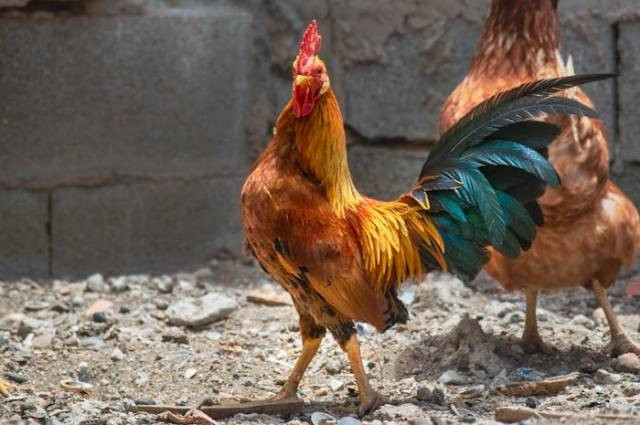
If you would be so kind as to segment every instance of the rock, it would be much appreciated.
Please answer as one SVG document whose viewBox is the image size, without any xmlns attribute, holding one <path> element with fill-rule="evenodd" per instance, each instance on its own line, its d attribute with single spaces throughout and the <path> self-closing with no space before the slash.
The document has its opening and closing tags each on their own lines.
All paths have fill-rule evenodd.
<svg viewBox="0 0 640 425">
<path fill-rule="evenodd" d="M 485 305 L 484 310 L 488 315 L 495 317 L 501 318 L 505 317 L 509 313 L 514 311 L 518 308 L 514 303 L 508 302 L 500 302 L 495 300 L 491 300 L 490 302 Z"/>
<path fill-rule="evenodd" d="M 537 398 L 530 396 L 525 399 L 525 405 L 530 408 L 535 409 L 540 404 Z"/>
<path fill-rule="evenodd" d="M 163 333 L 161 338 L 163 342 L 171 342 L 179 344 L 189 344 L 188 336 L 181 329 L 177 328 L 170 328 Z"/>
<path fill-rule="evenodd" d="M 621 375 L 609 372 L 603 369 L 598 369 L 595 373 L 593 378 L 595 383 L 603 385 L 615 384 L 620 382 L 624 379 Z"/>
<path fill-rule="evenodd" d="M 155 279 L 156 285 L 157 288 L 159 292 L 164 293 L 170 293 L 173 291 L 174 285 L 174 280 L 170 278 L 161 277 L 163 278 L 159 278 Z"/>
<path fill-rule="evenodd" d="M 625 396 L 629 397 L 633 397 L 639 395 L 640 393 L 640 383 L 636 382 L 628 382 L 623 385 L 623 386 L 622 390 Z"/>
<path fill-rule="evenodd" d="M 135 384 L 139 386 L 143 386 L 144 385 L 148 382 L 150 378 L 149 374 L 143 371 L 139 371 L 135 380 L 134 381 Z"/>
<path fill-rule="evenodd" d="M 79 295 L 74 295 L 71 300 L 72 305 L 76 307 L 80 307 L 80 306 L 84 305 L 85 301 L 83 296 L 78 294 Z"/>
<path fill-rule="evenodd" d="M 166 311 L 167 318 L 171 324 L 182 326 L 198 327 L 203 326 L 228 317 L 232 312 L 238 308 L 236 301 L 223 295 L 215 293 L 211 293 L 199 298 L 188 297 L 171 304 Z"/>
<path fill-rule="evenodd" d="M 465 385 L 468 381 L 467 377 L 454 370 L 447 370 L 438 378 L 438 382 L 447 385 Z"/>
<path fill-rule="evenodd" d="M 128 289 L 128 285 L 127 278 L 123 276 L 119 277 L 113 278 L 109 281 L 111 282 L 111 287 L 114 292 L 122 292 Z"/>
<path fill-rule="evenodd" d="M 13 372 L 5 372 L 4 375 L 6 378 L 14 382 L 19 383 L 24 383 L 28 382 L 28 378 L 24 375 L 19 373 Z"/>
<path fill-rule="evenodd" d="M 123 360 L 125 356 L 123 352 L 118 348 L 116 346 L 112 352 L 110 356 L 111 360 L 115 361 L 119 361 Z"/>
<path fill-rule="evenodd" d="M 429 387 L 423 386 L 424 387 L 420 387 L 417 389 L 417 393 L 416 395 L 418 400 L 426 402 L 431 402 L 433 399 L 433 395 L 431 390 Z"/>
<path fill-rule="evenodd" d="M 45 328 L 51 327 L 51 324 L 45 321 L 28 317 L 23 316 L 20 321 L 18 329 L 18 336 L 24 338 L 30 334 L 41 330 Z"/>
<path fill-rule="evenodd" d="M 526 368 L 520 367 L 522 368 L 518 368 L 513 372 L 514 378 L 522 380 L 531 381 L 535 381 L 543 379 L 546 375 L 545 373 L 531 368 Z"/>
<path fill-rule="evenodd" d="M 358 336 L 368 336 L 373 335 L 377 332 L 376 331 L 375 327 L 366 323 L 360 322 L 356 322 L 356 328 Z"/>
<path fill-rule="evenodd" d="M 220 340 L 222 336 L 220 332 L 214 331 L 207 332 L 206 337 L 206 338 L 212 341 L 216 341 Z"/>
<path fill-rule="evenodd" d="M 100 273 L 96 273 L 98 274 L 91 275 L 86 281 L 87 286 L 87 290 L 94 292 L 105 292 L 106 286 L 103 277 Z"/>
<path fill-rule="evenodd" d="M 597 325 L 606 325 L 607 323 L 606 317 L 602 308 L 597 308 L 597 309 L 593 311 L 592 315 L 593 319 Z"/>
<path fill-rule="evenodd" d="M 410 423 L 421 424 L 426 423 L 427 417 L 424 411 L 417 405 L 410 403 L 406 403 L 396 406 L 388 404 L 381 406 L 377 412 L 377 414 L 391 421 L 402 423 Z"/>
<path fill-rule="evenodd" d="M 640 360 L 637 354 L 633 353 L 627 353 L 620 355 L 613 363 L 613 368 L 619 372 L 634 373 L 640 373 Z"/>
<path fill-rule="evenodd" d="M 460 422 L 465 423 L 475 423 L 476 421 L 476 419 L 474 415 L 470 413 L 467 414 L 460 418 Z"/>
<path fill-rule="evenodd" d="M 79 363 L 77 369 L 77 373 L 78 381 L 82 382 L 87 383 L 90 381 L 91 377 L 90 369 L 88 363 L 83 361 Z"/>
<path fill-rule="evenodd" d="M 571 321 L 571 324 L 577 326 L 582 326 L 588 329 L 592 329 L 594 326 L 594 321 L 585 316 L 581 314 L 577 314 L 579 315 L 574 316 Z"/>
<path fill-rule="evenodd" d="M 439 387 L 435 387 L 432 392 L 432 396 L 433 402 L 434 403 L 438 405 L 444 405 L 446 401 L 446 397 L 445 393 L 443 389 Z"/>
<path fill-rule="evenodd" d="M 108 318 L 105 312 L 97 312 L 92 315 L 92 320 L 97 323 L 106 323 L 108 320 Z"/>
<path fill-rule="evenodd" d="M 195 289 L 195 285 L 192 281 L 182 279 L 178 281 L 178 286 L 182 292 L 191 292 Z"/>
<path fill-rule="evenodd" d="M 183 375 L 185 379 L 190 379 L 194 377 L 197 373 L 199 371 L 195 368 L 189 368 L 185 370 L 184 375 Z"/>
<path fill-rule="evenodd" d="M 330 386 L 331 390 L 335 392 L 343 388 L 344 384 L 344 382 L 338 379 L 334 379 L 331 379 L 329 383 L 329 388 Z"/>
<path fill-rule="evenodd" d="M 31 346 L 38 349 L 47 348 L 51 345 L 53 339 L 56 333 L 55 329 L 51 328 L 45 328 L 39 335 L 34 337 L 31 342 Z"/>
<path fill-rule="evenodd" d="M 341 370 L 341 362 L 336 359 L 331 358 L 326 361 L 326 362 L 324 366 L 325 371 L 330 375 L 334 375 L 339 373 Z"/>
<path fill-rule="evenodd" d="M 362 425 L 361 421 L 353 417 L 349 416 L 341 418 L 336 422 L 336 425 Z"/>
<path fill-rule="evenodd" d="M 247 295 L 247 301 L 262 305 L 273 306 L 283 306 L 292 304 L 291 299 L 287 292 L 282 289 L 281 287 L 269 284 L 264 284 L 259 288 L 252 291 Z"/>
<path fill-rule="evenodd" d="M 417 285 L 415 284 L 406 284 L 401 287 L 398 294 L 398 298 L 406 305 L 411 305 L 415 301 L 416 297 Z"/>
<path fill-rule="evenodd" d="M 94 302 L 86 309 L 83 314 L 87 317 L 91 317 L 97 313 L 103 313 L 110 309 L 113 306 L 113 302 L 105 299 L 99 299 Z"/>
<path fill-rule="evenodd" d="M 311 423 L 314 425 L 327 425 L 335 421 L 334 417 L 326 413 L 322 412 L 313 412 L 311 415 Z"/>
</svg>

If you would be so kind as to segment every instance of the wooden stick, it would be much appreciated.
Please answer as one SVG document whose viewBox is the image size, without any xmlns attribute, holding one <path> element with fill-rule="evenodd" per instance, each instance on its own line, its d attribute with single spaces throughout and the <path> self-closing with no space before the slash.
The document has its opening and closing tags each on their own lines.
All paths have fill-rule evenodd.
<svg viewBox="0 0 640 425">
<path fill-rule="evenodd" d="M 278 400 L 267 400 L 253 402 L 228 404 L 208 406 L 202 406 L 197 409 L 213 419 L 222 419 L 240 413 L 248 414 L 255 413 L 277 415 L 283 415 L 300 412 L 304 407 L 304 402 L 301 400 L 286 401 Z M 194 409 L 190 407 L 165 405 L 138 405 L 134 407 L 134 411 L 155 414 L 160 414 L 168 411 L 177 414 L 183 415 Z"/>
<path fill-rule="evenodd" d="M 503 384 L 497 387 L 496 390 L 504 395 L 522 397 L 536 395 L 540 395 L 555 394 L 561 391 L 567 386 L 575 382 L 580 375 L 577 371 L 571 374 L 554 377 L 537 381 L 529 381 Z"/>
<path fill-rule="evenodd" d="M 533 418 L 564 419 L 577 419 L 586 420 L 591 419 L 614 420 L 629 420 L 638 421 L 640 417 L 632 415 L 601 414 L 587 415 L 577 415 L 571 412 L 553 411 L 537 411 L 526 407 L 510 406 L 496 408 L 495 413 L 495 417 L 496 421 L 508 423 L 513 423 L 522 421 Z"/>
</svg>

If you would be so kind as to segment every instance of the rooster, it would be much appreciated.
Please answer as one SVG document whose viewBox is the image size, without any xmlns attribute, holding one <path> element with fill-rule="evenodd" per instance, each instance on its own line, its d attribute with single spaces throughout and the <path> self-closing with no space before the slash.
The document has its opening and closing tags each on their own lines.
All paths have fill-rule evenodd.
<svg viewBox="0 0 640 425">
<path fill-rule="evenodd" d="M 545 146 L 558 134 L 553 124 L 523 121 L 527 117 L 544 113 L 567 113 L 595 117 L 595 112 L 577 101 L 551 96 L 557 91 L 608 76 L 590 75 L 540 81 L 499 95 L 478 106 L 442 137 L 429 156 L 413 188 L 395 201 L 386 202 L 367 198 L 358 192 L 349 173 L 344 125 L 338 101 L 331 87 L 326 66 L 318 56 L 322 40 L 314 20 L 306 30 L 293 65 L 292 96 L 277 119 L 272 141 L 258 159 L 242 188 L 241 203 L 247 249 L 253 254 L 262 268 L 288 291 L 298 312 L 302 344 L 301 353 L 281 391 L 271 402 L 294 402 L 301 378 L 318 349 L 327 329 L 348 356 L 359 392 L 358 414 L 371 412 L 380 403 L 380 397 L 371 387 L 363 367 L 354 321 L 368 322 L 381 332 L 408 319 L 407 310 L 397 296 L 398 285 L 409 278 L 418 279 L 431 270 L 450 271 L 466 279 L 472 279 L 490 257 L 485 247 L 492 246 L 510 257 L 516 257 L 531 244 L 541 219 L 535 198 L 531 195 L 531 186 L 558 185 L 557 173 L 544 157 Z"/>
<path fill-rule="evenodd" d="M 545 222 L 530 250 L 515 260 L 493 249 L 486 270 L 508 290 L 519 289 L 526 293 L 526 315 L 522 344 L 527 352 L 550 352 L 539 335 L 536 318 L 537 291 L 560 289 L 583 286 L 591 290 L 606 316 L 611 334 L 610 353 L 615 356 L 628 352 L 640 353 L 640 346 L 629 338 L 619 324 L 605 292 L 615 281 L 621 271 L 631 266 L 640 247 L 640 227 L 638 213 L 631 201 L 609 180 L 609 154 L 602 122 L 592 117 L 548 116 L 544 121 L 558 126 L 562 130 L 549 147 L 549 159 L 560 175 L 562 186 L 548 189 L 539 201 Z M 557 0 L 492 0 L 491 10 L 468 74 L 446 101 L 441 115 L 440 128 L 443 133 L 477 105 L 497 93 L 540 78 L 562 77 L 573 74 L 571 59 L 565 64 L 560 55 L 556 12 Z M 592 108 L 592 103 L 583 91 L 574 87 L 564 92 L 565 99 L 574 99 Z M 542 187 L 532 188 L 542 195 Z"/>
</svg>

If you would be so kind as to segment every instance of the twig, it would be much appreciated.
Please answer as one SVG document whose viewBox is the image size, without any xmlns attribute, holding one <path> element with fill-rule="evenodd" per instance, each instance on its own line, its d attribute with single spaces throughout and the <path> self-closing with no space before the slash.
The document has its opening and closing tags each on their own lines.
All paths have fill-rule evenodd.
<svg viewBox="0 0 640 425">
<path fill-rule="evenodd" d="M 239 413 L 249 414 L 254 413 L 277 415 L 285 415 L 300 412 L 304 406 L 304 402 L 301 400 L 286 401 L 280 400 L 267 400 L 254 402 L 226 404 L 211 406 L 202 406 L 196 409 L 214 419 L 220 419 L 233 416 Z M 152 414 L 161 414 L 167 412 L 184 415 L 193 409 L 189 407 L 165 405 L 136 405 L 133 410 L 139 412 L 144 412 Z"/>
<path fill-rule="evenodd" d="M 522 397 L 536 395 L 540 395 L 555 394 L 561 391 L 567 386 L 575 382 L 580 375 L 577 371 L 567 375 L 559 376 L 538 381 L 530 381 L 504 384 L 497 387 L 496 390 L 504 395 Z"/>
<path fill-rule="evenodd" d="M 522 421 L 533 418 L 564 419 L 577 419 L 586 420 L 590 419 L 613 420 L 629 420 L 638 421 L 639 417 L 631 415 L 602 414 L 586 415 L 579 415 L 569 412 L 555 411 L 537 411 L 526 407 L 509 406 L 505 407 L 498 407 L 495 411 L 495 418 L 497 422 L 513 423 Z"/>
</svg>

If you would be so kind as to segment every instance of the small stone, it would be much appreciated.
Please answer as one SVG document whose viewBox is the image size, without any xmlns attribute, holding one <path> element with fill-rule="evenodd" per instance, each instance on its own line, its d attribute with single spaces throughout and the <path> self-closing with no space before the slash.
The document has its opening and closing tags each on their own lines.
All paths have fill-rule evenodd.
<svg viewBox="0 0 640 425">
<path fill-rule="evenodd" d="M 540 403 L 539 402 L 535 397 L 530 396 L 525 399 L 525 405 L 530 408 L 534 409 L 539 406 Z"/>
<path fill-rule="evenodd" d="M 31 318 L 27 317 L 23 317 L 20 321 L 18 330 L 18 334 L 21 338 L 25 338 L 30 334 L 44 328 L 52 326 L 45 321 Z"/>
<path fill-rule="evenodd" d="M 164 293 L 170 293 L 173 291 L 174 285 L 174 280 L 170 278 L 160 278 L 156 279 L 156 286 L 159 292 Z"/>
<path fill-rule="evenodd" d="M 208 339 L 211 341 L 217 341 L 221 339 L 222 335 L 220 332 L 214 331 L 209 331 L 211 332 L 207 332 L 206 337 Z"/>
<path fill-rule="evenodd" d="M 484 310 L 487 314 L 496 317 L 501 318 L 505 317 L 509 313 L 514 311 L 518 308 L 514 303 L 506 302 L 500 302 L 495 300 L 491 300 L 490 302 L 485 305 Z"/>
<path fill-rule="evenodd" d="M 468 381 L 466 377 L 458 372 L 454 370 L 447 370 L 438 378 L 438 382 L 447 385 L 465 385 Z"/>
<path fill-rule="evenodd" d="M 97 312 L 92 315 L 92 320 L 97 323 L 106 323 L 108 320 L 108 318 L 105 312 Z"/>
<path fill-rule="evenodd" d="M 188 297 L 171 304 L 166 311 L 167 318 L 171 324 L 182 326 L 198 327 L 203 326 L 228 317 L 232 312 L 238 308 L 236 301 L 223 295 L 215 293 L 211 293 L 199 298 Z"/>
<path fill-rule="evenodd" d="M 94 292 L 105 292 L 106 286 L 102 275 L 98 273 L 89 277 L 86 281 L 87 286 L 87 290 Z"/>
<path fill-rule="evenodd" d="M 123 352 L 118 348 L 116 346 L 112 352 L 110 356 L 111 360 L 115 361 L 119 361 L 123 360 L 125 356 Z"/>
<path fill-rule="evenodd" d="M 361 421 L 353 417 L 349 416 L 341 418 L 336 422 L 336 425 L 362 425 Z"/>
<path fill-rule="evenodd" d="M 163 311 L 167 309 L 169 305 L 169 303 L 165 300 L 159 299 L 154 302 L 156 308 Z"/>
<path fill-rule="evenodd" d="M 128 289 L 128 285 L 126 277 L 122 276 L 120 277 L 112 278 L 110 281 L 112 290 L 115 292 L 122 292 Z"/>
<path fill-rule="evenodd" d="M 430 418 L 432 425 L 445 425 L 446 423 L 443 419 L 436 416 L 431 416 Z"/>
<path fill-rule="evenodd" d="M 320 388 L 314 392 L 314 395 L 317 397 L 321 397 L 325 396 L 329 394 L 329 389 L 324 387 L 322 388 Z"/>
<path fill-rule="evenodd" d="M 79 295 L 74 295 L 71 300 L 72 305 L 76 307 L 80 307 L 80 306 L 84 305 L 85 301 L 83 296 L 78 294 Z"/>
<path fill-rule="evenodd" d="M 604 325 L 607 323 L 605 314 L 602 308 L 597 308 L 597 309 L 593 311 L 592 315 L 593 319 L 597 325 Z"/>
<path fill-rule="evenodd" d="M 28 378 L 24 375 L 19 373 L 11 372 L 5 372 L 4 375 L 6 378 L 14 382 L 19 383 L 24 383 L 28 382 Z"/>
<path fill-rule="evenodd" d="M 179 344 L 189 344 L 188 336 L 181 329 L 175 328 L 170 328 L 162 334 L 162 342 L 171 342 Z"/>
<path fill-rule="evenodd" d="M 474 415 L 470 413 L 469 413 L 461 417 L 460 420 L 460 422 L 465 423 L 475 423 L 476 421 L 476 419 Z"/>
<path fill-rule="evenodd" d="M 416 395 L 418 400 L 426 402 L 431 402 L 433 399 L 433 395 L 431 390 L 429 387 L 423 386 L 425 387 L 419 387 L 417 390 L 417 395 Z"/>
<path fill-rule="evenodd" d="M 195 368 L 188 368 L 184 373 L 184 378 L 186 379 L 190 379 L 194 377 L 197 373 L 199 371 Z"/>
<path fill-rule="evenodd" d="M 416 284 L 406 284 L 400 288 L 398 295 L 398 299 L 399 299 L 406 305 L 410 305 L 414 302 L 416 298 L 417 286 Z"/>
<path fill-rule="evenodd" d="M 55 329 L 51 328 L 47 328 L 39 335 L 34 337 L 31 342 L 31 347 L 39 349 L 48 348 L 51 344 L 54 337 L 56 333 Z"/>
<path fill-rule="evenodd" d="M 186 292 L 190 292 L 194 290 L 195 289 L 195 285 L 191 281 L 185 280 L 180 280 L 178 283 L 179 288 L 183 291 Z"/>
<path fill-rule="evenodd" d="M 331 379 L 329 383 L 329 385 L 332 391 L 335 391 L 333 392 L 340 390 L 344 385 L 343 381 L 342 381 L 338 379 Z"/>
<path fill-rule="evenodd" d="M 86 309 L 83 314 L 87 317 L 91 317 L 97 313 L 103 313 L 110 309 L 113 306 L 113 302 L 105 299 L 99 299 L 94 302 Z"/>
<path fill-rule="evenodd" d="M 640 383 L 634 382 L 627 382 L 629 383 L 625 383 L 622 389 L 624 395 L 628 397 L 632 397 L 636 396 L 640 394 Z"/>
<path fill-rule="evenodd" d="M 313 412 L 311 415 L 311 421 L 313 425 L 327 425 L 335 421 L 334 417 L 326 413 L 322 412 Z"/>
<path fill-rule="evenodd" d="M 325 371 L 330 375 L 335 375 L 339 373 L 341 369 L 341 363 L 337 359 L 328 359 L 324 366 Z"/>
<path fill-rule="evenodd" d="M 90 381 L 91 377 L 90 369 L 88 363 L 83 361 L 79 363 L 77 369 L 77 373 L 78 381 L 86 383 Z"/>
<path fill-rule="evenodd" d="M 603 369 L 598 369 L 595 373 L 593 378 L 595 383 L 603 385 L 608 385 L 615 384 L 620 382 L 624 379 L 621 375 L 609 372 Z"/>
<path fill-rule="evenodd" d="M 613 362 L 613 366 L 615 370 L 619 372 L 632 373 L 640 373 L 640 360 L 637 354 L 633 353 L 626 353 L 621 355 Z"/>
<path fill-rule="evenodd" d="M 578 314 L 572 318 L 571 323 L 572 325 L 585 327 L 589 329 L 593 328 L 594 324 L 594 321 L 585 316 L 581 314 Z"/>
<path fill-rule="evenodd" d="M 284 306 L 291 305 L 292 303 L 291 299 L 287 292 L 282 289 L 281 287 L 269 284 L 263 284 L 261 287 L 250 292 L 247 296 L 247 301 L 260 305 L 273 306 Z"/>
<path fill-rule="evenodd" d="M 149 380 L 150 378 L 148 374 L 146 372 L 140 371 L 139 373 L 138 371 L 137 377 L 134 382 L 136 385 L 141 386 L 145 385 Z"/>
<path fill-rule="evenodd" d="M 521 380 L 525 380 L 536 381 L 543 379 L 546 375 L 545 373 L 531 368 L 525 368 L 521 367 L 516 369 L 513 373 L 515 377 Z"/>
<path fill-rule="evenodd" d="M 443 389 L 439 387 L 435 387 L 432 392 L 432 397 L 433 403 L 437 404 L 438 405 L 444 405 L 446 401 L 446 398 L 445 393 Z"/>
</svg>

